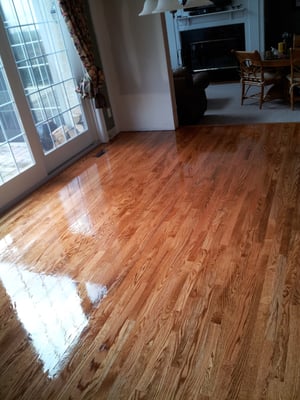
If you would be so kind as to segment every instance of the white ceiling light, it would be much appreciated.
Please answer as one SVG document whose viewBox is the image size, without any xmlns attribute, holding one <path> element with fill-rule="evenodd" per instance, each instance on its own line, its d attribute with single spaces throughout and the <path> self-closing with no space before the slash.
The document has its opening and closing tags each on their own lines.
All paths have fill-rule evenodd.
<svg viewBox="0 0 300 400">
<path fill-rule="evenodd" d="M 169 11 L 174 11 L 183 8 L 182 1 L 178 0 L 158 0 L 158 2 L 157 6 L 153 12 L 154 13 L 161 13 Z"/>
<path fill-rule="evenodd" d="M 155 10 L 157 6 L 158 0 L 145 0 L 143 9 L 139 15 L 139 16 L 148 15 L 152 14 L 154 10 Z"/>
<path fill-rule="evenodd" d="M 196 7 L 205 6 L 209 6 L 213 5 L 213 2 L 209 0 L 145 0 L 144 4 L 143 9 L 139 15 L 149 15 L 155 13 L 163 13 L 169 11 L 175 11 L 181 9 L 186 9 Z"/>
</svg>

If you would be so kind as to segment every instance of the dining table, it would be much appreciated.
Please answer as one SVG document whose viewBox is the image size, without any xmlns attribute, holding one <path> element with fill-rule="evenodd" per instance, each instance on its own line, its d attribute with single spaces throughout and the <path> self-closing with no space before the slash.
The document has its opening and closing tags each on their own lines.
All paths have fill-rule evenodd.
<svg viewBox="0 0 300 400">
<path fill-rule="evenodd" d="M 276 57 L 266 58 L 263 54 L 262 58 L 262 62 L 264 69 L 276 71 L 282 76 L 278 83 L 271 86 L 265 96 L 271 99 L 283 99 L 289 102 L 289 95 L 288 80 L 285 78 L 290 71 L 290 60 L 289 56 Z"/>
<path fill-rule="evenodd" d="M 262 62 L 264 67 L 267 68 L 281 69 L 285 68 L 290 67 L 290 58 L 286 56 L 287 57 L 267 58 L 262 58 Z"/>
</svg>

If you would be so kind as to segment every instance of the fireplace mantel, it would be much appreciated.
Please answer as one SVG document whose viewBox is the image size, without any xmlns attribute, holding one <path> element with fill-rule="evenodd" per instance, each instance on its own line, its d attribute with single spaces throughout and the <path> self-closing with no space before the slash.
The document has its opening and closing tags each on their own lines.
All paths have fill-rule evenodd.
<svg viewBox="0 0 300 400">
<path fill-rule="evenodd" d="M 230 9 L 216 12 L 212 12 L 204 14 L 190 16 L 188 15 L 180 15 L 176 18 L 177 22 L 178 30 L 188 30 L 197 27 L 201 24 L 201 26 L 209 24 L 209 26 L 213 26 L 219 23 L 223 24 L 226 23 L 234 23 L 238 20 L 246 18 L 246 8 L 237 8 L 235 9 Z"/>
<path fill-rule="evenodd" d="M 182 66 L 181 34 L 184 31 L 226 25 L 243 23 L 245 28 L 245 46 L 246 50 L 253 50 L 264 51 L 264 2 L 259 0 L 232 0 L 233 7 L 229 7 L 225 10 L 197 15 L 188 15 L 188 13 L 181 10 L 174 15 L 170 12 L 165 14 L 166 25 L 170 52 L 171 64 L 172 68 L 175 69 Z"/>
</svg>

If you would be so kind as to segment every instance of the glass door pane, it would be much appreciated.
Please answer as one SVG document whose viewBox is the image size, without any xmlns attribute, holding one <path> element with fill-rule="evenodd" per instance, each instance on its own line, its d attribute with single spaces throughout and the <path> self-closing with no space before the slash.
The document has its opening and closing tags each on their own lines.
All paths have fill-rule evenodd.
<svg viewBox="0 0 300 400">
<path fill-rule="evenodd" d="M 76 90 L 77 84 L 83 76 L 83 67 L 58 6 L 56 0 L 0 0 L 0 54 L 2 59 L 0 69 L 0 211 L 42 182 L 58 168 L 92 145 L 99 142 L 99 129 L 95 112 L 90 102 L 83 102 Z"/>
<path fill-rule="evenodd" d="M 35 164 L 35 162 L 18 112 L 2 62 L 2 58 L 0 56 L 0 185 L 1 185 L 18 175 Z"/>
<path fill-rule="evenodd" d="M 87 125 L 80 99 L 76 91 L 77 83 L 71 68 L 71 63 L 68 56 L 66 38 L 63 32 L 62 20 L 60 16 L 60 11 L 57 7 L 57 2 L 52 0 L 1 0 L 1 13 L 7 34 L 27 99 L 42 146 L 45 155 L 87 131 Z"/>
</svg>

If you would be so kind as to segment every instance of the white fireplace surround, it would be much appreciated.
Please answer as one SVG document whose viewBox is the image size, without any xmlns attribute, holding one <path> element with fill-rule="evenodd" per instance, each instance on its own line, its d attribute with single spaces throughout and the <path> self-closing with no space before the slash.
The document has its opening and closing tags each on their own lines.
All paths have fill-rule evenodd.
<svg viewBox="0 0 300 400">
<path fill-rule="evenodd" d="M 175 69 L 182 65 L 181 54 L 181 50 L 180 33 L 183 31 L 228 25 L 243 23 L 245 28 L 245 46 L 246 50 L 255 50 L 264 51 L 264 11 L 263 2 L 258 0 L 233 0 L 231 5 L 226 8 L 226 10 L 217 12 L 204 14 L 193 16 L 189 16 L 188 12 L 180 10 L 174 15 L 171 13 L 166 13 L 166 22 L 172 68 Z"/>
</svg>

